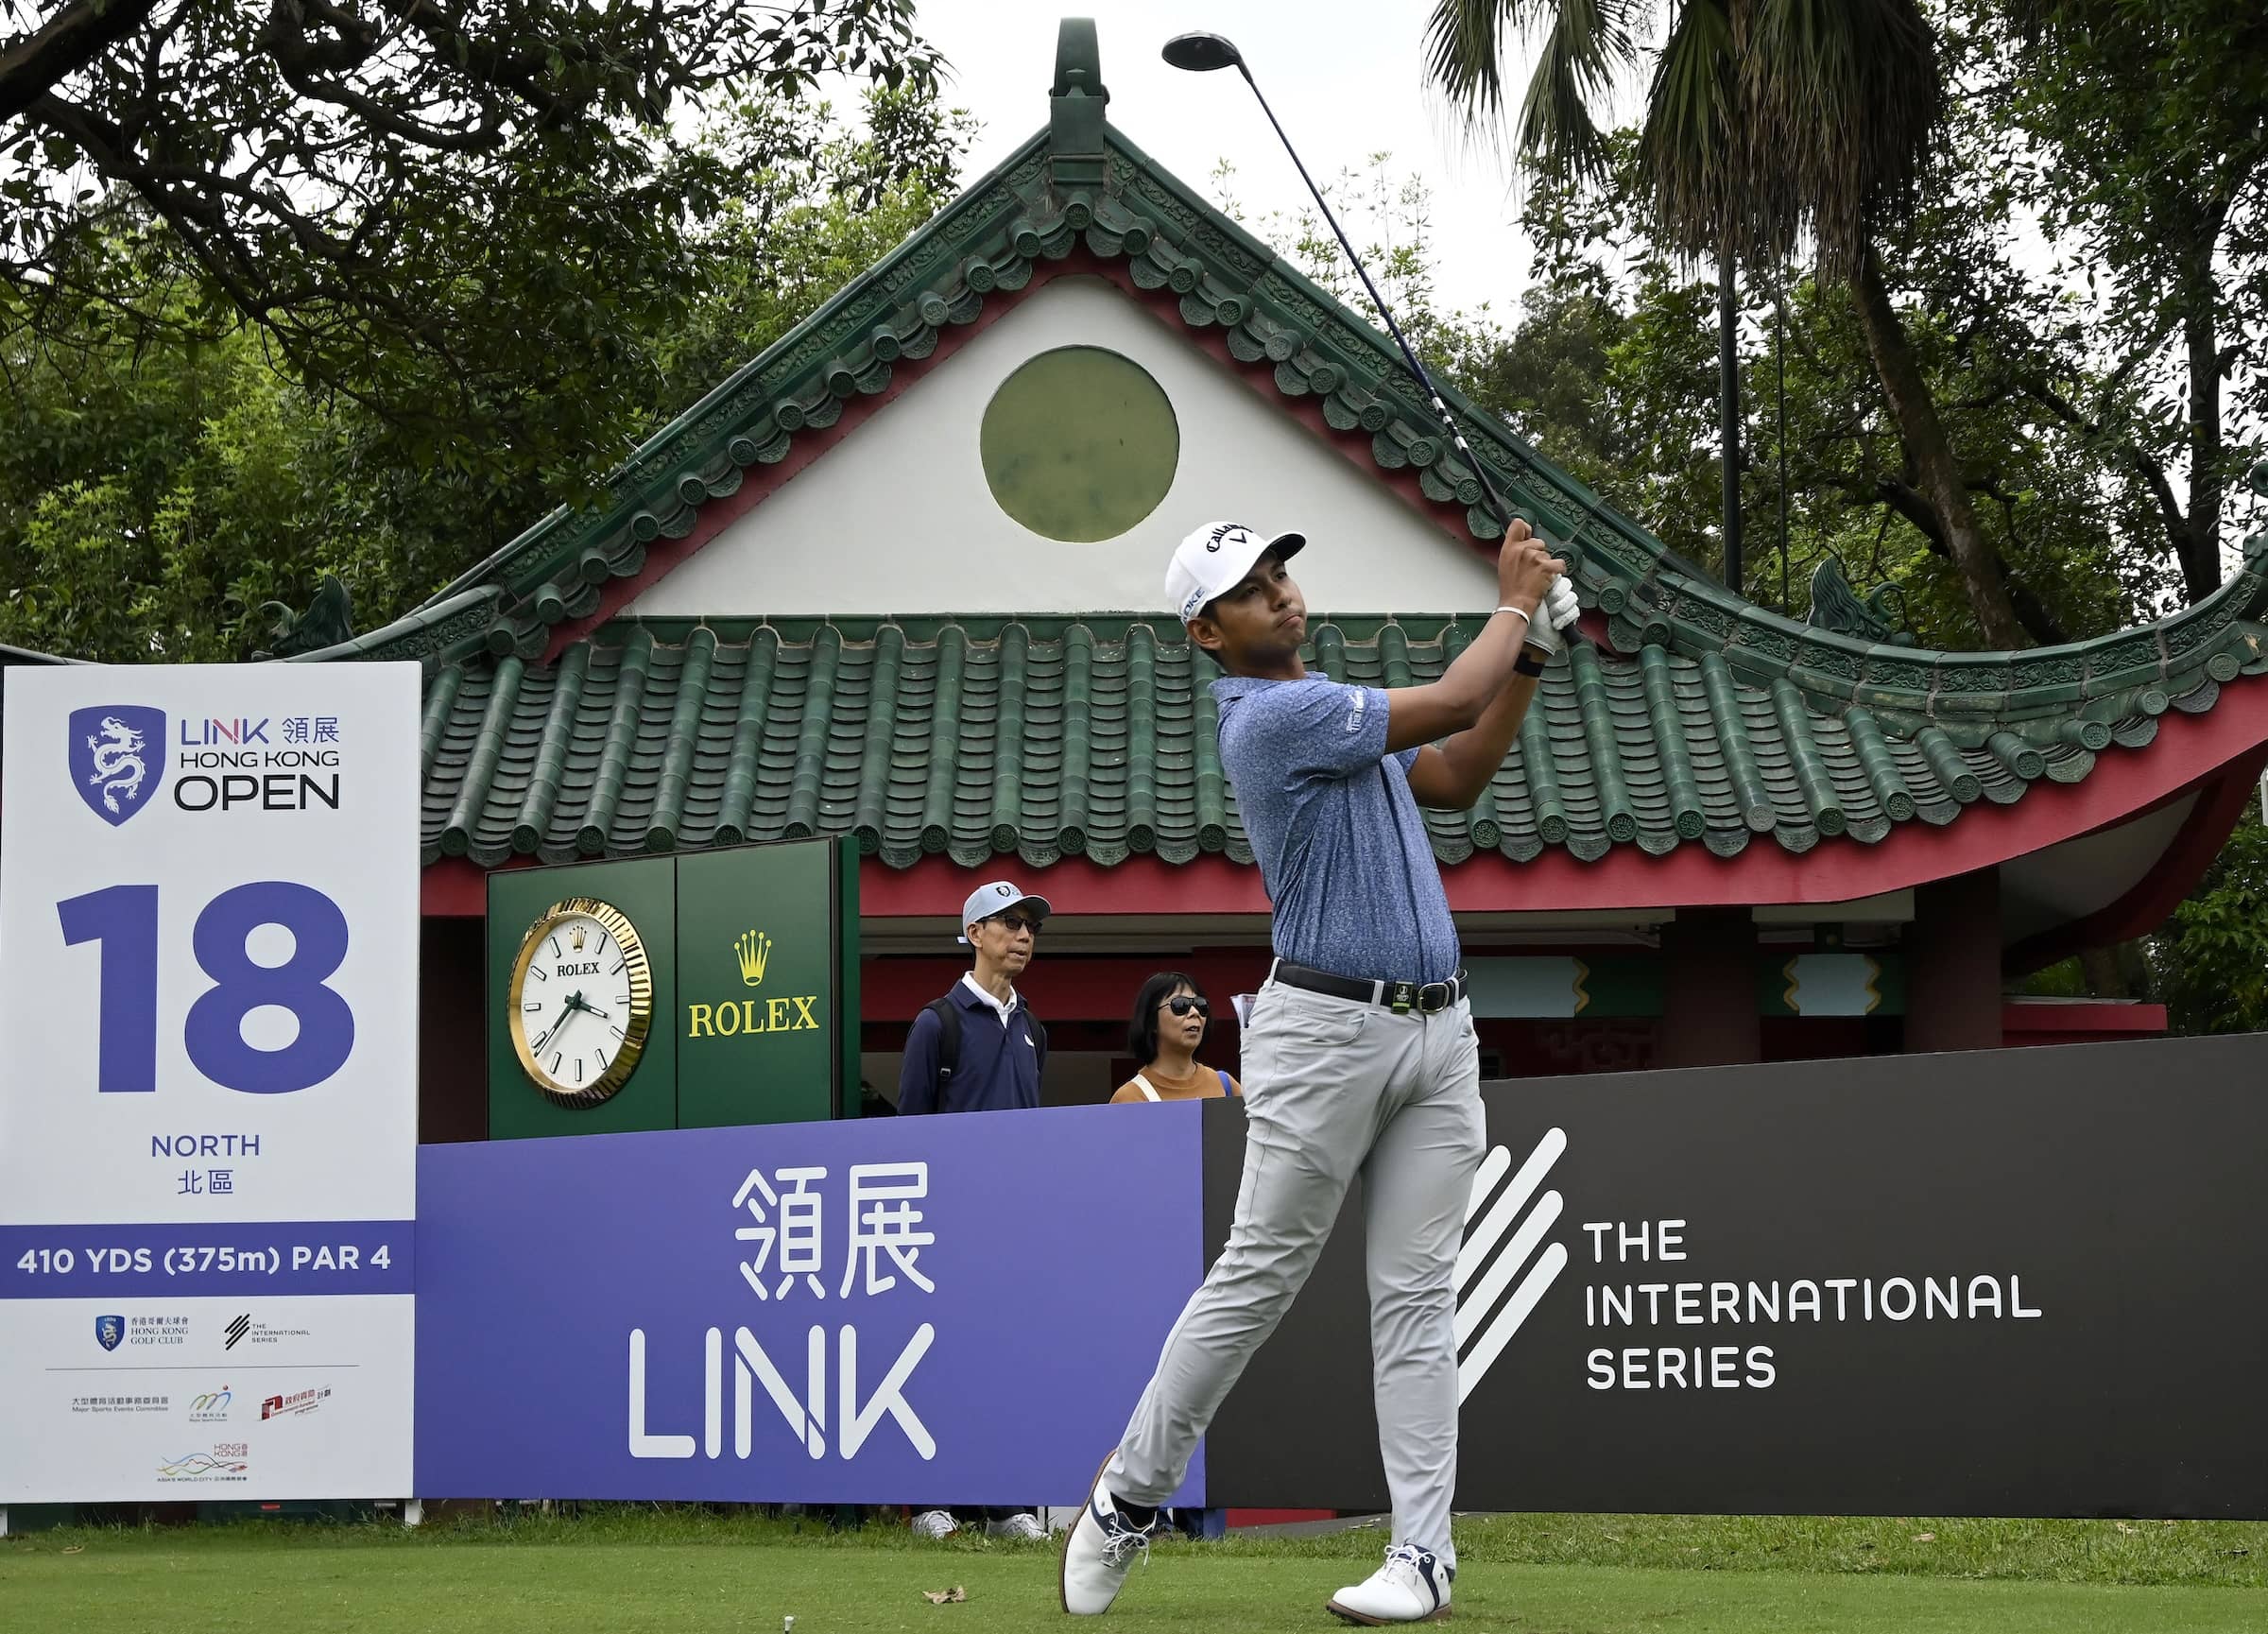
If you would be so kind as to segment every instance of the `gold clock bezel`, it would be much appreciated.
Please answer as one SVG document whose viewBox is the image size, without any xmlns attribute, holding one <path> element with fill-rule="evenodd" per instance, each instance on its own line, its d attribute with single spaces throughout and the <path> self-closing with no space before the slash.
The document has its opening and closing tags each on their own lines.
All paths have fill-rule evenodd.
<svg viewBox="0 0 2268 1634">
<path fill-rule="evenodd" d="M 641 1059 L 652 1023 L 653 993 L 650 963 L 638 932 L 627 917 L 612 904 L 597 898 L 573 897 L 557 902 L 540 915 L 524 936 L 515 959 L 507 988 L 511 1041 L 522 1069 L 538 1092 L 558 1106 L 585 1110 L 607 1102 L 627 1082 Z M 623 952 L 630 979 L 631 999 L 621 1049 L 605 1073 L 589 1084 L 570 1086 L 552 1078 L 533 1057 L 524 1026 L 524 988 L 529 965 L 541 943 L 566 918 L 591 918 L 604 928 Z"/>
</svg>

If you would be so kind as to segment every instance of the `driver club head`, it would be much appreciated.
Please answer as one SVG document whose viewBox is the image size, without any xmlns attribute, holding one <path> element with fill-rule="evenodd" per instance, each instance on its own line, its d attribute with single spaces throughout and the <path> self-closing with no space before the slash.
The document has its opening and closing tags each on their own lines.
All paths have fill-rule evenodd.
<svg viewBox="0 0 2268 1634">
<path fill-rule="evenodd" d="M 1233 43 L 1221 34 L 1192 31 L 1170 39 L 1161 49 L 1161 56 L 1169 65 L 1190 72 L 1209 72 L 1233 66 L 1242 69 L 1244 65 L 1241 54 Z"/>
</svg>

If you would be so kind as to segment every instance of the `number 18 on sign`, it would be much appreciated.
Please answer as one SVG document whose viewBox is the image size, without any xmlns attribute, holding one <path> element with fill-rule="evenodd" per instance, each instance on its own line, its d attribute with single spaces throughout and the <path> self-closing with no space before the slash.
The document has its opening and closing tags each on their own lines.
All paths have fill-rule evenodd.
<svg viewBox="0 0 2268 1634">
<path fill-rule="evenodd" d="M 0 1419 L 0 1503 L 405 1496 L 409 1493 L 419 885 L 420 671 L 414 663 L 15 668 L 0 671 L 0 1384 L 14 1405 Z"/>
</svg>

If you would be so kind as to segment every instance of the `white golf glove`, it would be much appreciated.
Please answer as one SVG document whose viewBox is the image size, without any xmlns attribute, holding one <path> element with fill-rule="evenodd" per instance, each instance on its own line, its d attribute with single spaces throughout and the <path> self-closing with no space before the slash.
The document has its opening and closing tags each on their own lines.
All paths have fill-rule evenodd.
<svg viewBox="0 0 2268 1634">
<path fill-rule="evenodd" d="M 1535 618 L 1530 621 L 1523 645 L 1540 654 L 1547 660 L 1564 645 L 1560 632 L 1575 623 L 1580 614 L 1579 600 L 1568 577 L 1563 575 L 1553 579 Z"/>
</svg>

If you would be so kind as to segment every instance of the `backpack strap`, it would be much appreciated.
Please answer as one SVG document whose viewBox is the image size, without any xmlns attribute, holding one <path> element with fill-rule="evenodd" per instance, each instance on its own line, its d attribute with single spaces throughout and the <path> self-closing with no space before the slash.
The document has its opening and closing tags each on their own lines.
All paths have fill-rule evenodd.
<svg viewBox="0 0 2268 1634">
<path fill-rule="evenodd" d="M 940 1027 L 936 1067 L 937 1109 L 945 1109 L 948 1090 L 958 1062 L 962 1018 L 959 1007 L 950 994 L 934 1001 L 924 1007 L 936 1017 Z"/>
<path fill-rule="evenodd" d="M 1216 1069 L 1216 1076 L 1219 1078 L 1224 1097 L 1233 1098 L 1235 1092 L 1231 1085 L 1229 1076 L 1225 1070 Z"/>
<path fill-rule="evenodd" d="M 1143 1074 L 1137 1072 L 1133 1081 L 1140 1090 L 1145 1101 L 1154 1103 L 1161 1101 L 1161 1097 Z"/>
</svg>

